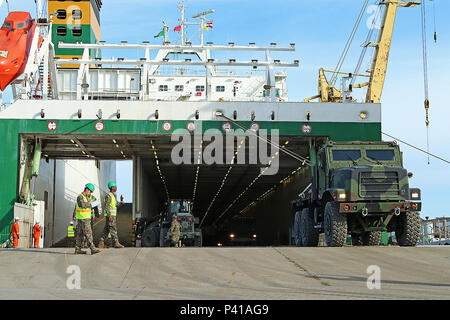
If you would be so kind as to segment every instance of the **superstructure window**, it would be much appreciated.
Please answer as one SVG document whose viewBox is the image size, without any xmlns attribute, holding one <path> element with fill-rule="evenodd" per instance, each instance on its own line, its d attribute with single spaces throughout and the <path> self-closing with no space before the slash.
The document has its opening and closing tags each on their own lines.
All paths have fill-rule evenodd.
<svg viewBox="0 0 450 320">
<path fill-rule="evenodd" d="M 334 161 L 356 161 L 361 158 L 361 151 L 359 150 L 333 150 L 332 152 Z"/>
<path fill-rule="evenodd" d="M 205 86 L 201 85 L 200 86 L 196 86 L 196 92 L 204 92 L 205 90 Z"/>
<path fill-rule="evenodd" d="M 67 18 L 67 14 L 66 10 L 62 9 L 58 10 L 57 11 L 57 19 L 59 19 L 63 20 Z"/>
<path fill-rule="evenodd" d="M 21 23 L 17 23 L 17 27 L 15 28 L 20 29 L 21 29 L 25 27 L 25 23 L 23 22 L 19 22 Z"/>
<path fill-rule="evenodd" d="M 75 37 L 81 37 L 82 35 L 82 28 L 80 27 L 74 27 L 72 30 L 72 35 Z"/>
<path fill-rule="evenodd" d="M 168 85 L 160 85 L 159 87 L 159 91 L 162 92 L 167 92 L 168 90 Z"/>
<path fill-rule="evenodd" d="M 225 92 L 225 86 L 216 86 L 216 92 Z"/>
<path fill-rule="evenodd" d="M 56 32 L 58 36 L 66 36 L 67 34 L 67 28 L 64 26 L 61 26 L 57 27 L 57 28 Z"/>
<path fill-rule="evenodd" d="M 184 85 L 176 85 L 175 87 L 175 91 L 180 92 L 184 91 Z"/>
<path fill-rule="evenodd" d="M 395 155 L 394 150 L 366 150 L 366 153 L 367 157 L 373 160 L 384 161 L 395 161 Z"/>
<path fill-rule="evenodd" d="M 82 19 L 82 11 L 80 10 L 73 10 L 72 13 L 72 18 L 76 20 Z"/>
<path fill-rule="evenodd" d="M 10 22 L 6 22 L 3 24 L 3 28 L 7 28 L 10 29 L 11 27 L 11 23 Z"/>
</svg>

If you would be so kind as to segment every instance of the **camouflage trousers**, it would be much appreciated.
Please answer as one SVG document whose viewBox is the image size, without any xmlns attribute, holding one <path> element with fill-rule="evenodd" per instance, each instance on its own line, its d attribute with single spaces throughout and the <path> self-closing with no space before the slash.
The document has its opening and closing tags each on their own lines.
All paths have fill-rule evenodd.
<svg viewBox="0 0 450 320">
<path fill-rule="evenodd" d="M 67 247 L 69 248 L 73 248 L 75 243 L 76 238 L 74 237 L 68 237 L 67 240 Z"/>
<path fill-rule="evenodd" d="M 171 236 L 172 245 L 175 246 L 179 244 L 180 242 L 180 238 L 181 234 L 179 233 L 172 233 Z"/>
<path fill-rule="evenodd" d="M 91 219 L 84 219 L 82 220 L 78 220 L 77 229 L 76 245 L 75 248 L 77 249 L 81 249 L 83 245 L 83 241 L 86 240 L 88 248 L 93 249 L 95 248 L 93 241 L 93 235 L 91 227 Z"/>
<path fill-rule="evenodd" d="M 114 241 L 119 241 L 117 229 L 117 221 L 116 216 L 110 216 L 112 217 L 112 221 L 109 221 L 108 217 L 105 217 L 105 225 L 102 237 L 101 237 L 100 241 L 105 241 L 108 239 L 108 235 L 111 234 L 111 239 L 113 244 L 116 242 Z"/>
</svg>

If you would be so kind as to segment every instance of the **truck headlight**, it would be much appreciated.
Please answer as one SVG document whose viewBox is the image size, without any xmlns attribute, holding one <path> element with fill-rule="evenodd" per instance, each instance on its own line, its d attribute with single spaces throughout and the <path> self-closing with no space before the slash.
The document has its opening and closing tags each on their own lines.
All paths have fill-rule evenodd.
<svg viewBox="0 0 450 320">
<path fill-rule="evenodd" d="M 410 199 L 413 200 L 421 200 L 421 193 L 420 189 L 410 189 Z"/>
<path fill-rule="evenodd" d="M 335 201 L 346 201 L 347 197 L 347 195 L 345 191 L 334 190 L 332 193 L 332 196 Z"/>
</svg>

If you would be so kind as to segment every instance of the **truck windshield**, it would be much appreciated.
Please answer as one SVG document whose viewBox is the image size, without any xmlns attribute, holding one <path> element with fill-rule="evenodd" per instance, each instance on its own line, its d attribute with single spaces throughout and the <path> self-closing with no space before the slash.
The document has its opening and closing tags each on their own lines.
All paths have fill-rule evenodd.
<svg viewBox="0 0 450 320">
<path fill-rule="evenodd" d="M 180 212 L 185 213 L 189 213 L 190 211 L 190 202 L 186 200 L 172 200 L 170 206 L 170 213 L 178 213 Z"/>
<path fill-rule="evenodd" d="M 395 155 L 394 150 L 366 150 L 366 153 L 367 157 L 373 160 L 384 161 L 395 161 Z"/>
<path fill-rule="evenodd" d="M 361 158 L 361 151 L 359 150 L 333 150 L 332 152 L 334 161 L 356 161 Z"/>
</svg>

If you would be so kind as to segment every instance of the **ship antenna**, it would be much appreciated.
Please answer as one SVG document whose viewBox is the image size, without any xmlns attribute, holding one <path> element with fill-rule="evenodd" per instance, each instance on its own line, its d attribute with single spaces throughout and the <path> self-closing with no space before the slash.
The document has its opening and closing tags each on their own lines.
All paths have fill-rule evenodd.
<svg viewBox="0 0 450 320">
<path fill-rule="evenodd" d="M 180 21 L 181 30 L 180 35 L 181 33 L 181 45 L 184 46 L 185 44 L 185 22 L 186 24 L 185 17 L 185 9 L 187 6 L 185 0 L 181 0 L 178 6 L 178 7 L 180 10 L 180 16 L 179 23 Z"/>
<path fill-rule="evenodd" d="M 167 22 L 163 21 L 164 38 L 164 43 L 167 43 L 169 40 L 169 28 L 166 23 Z"/>
</svg>

